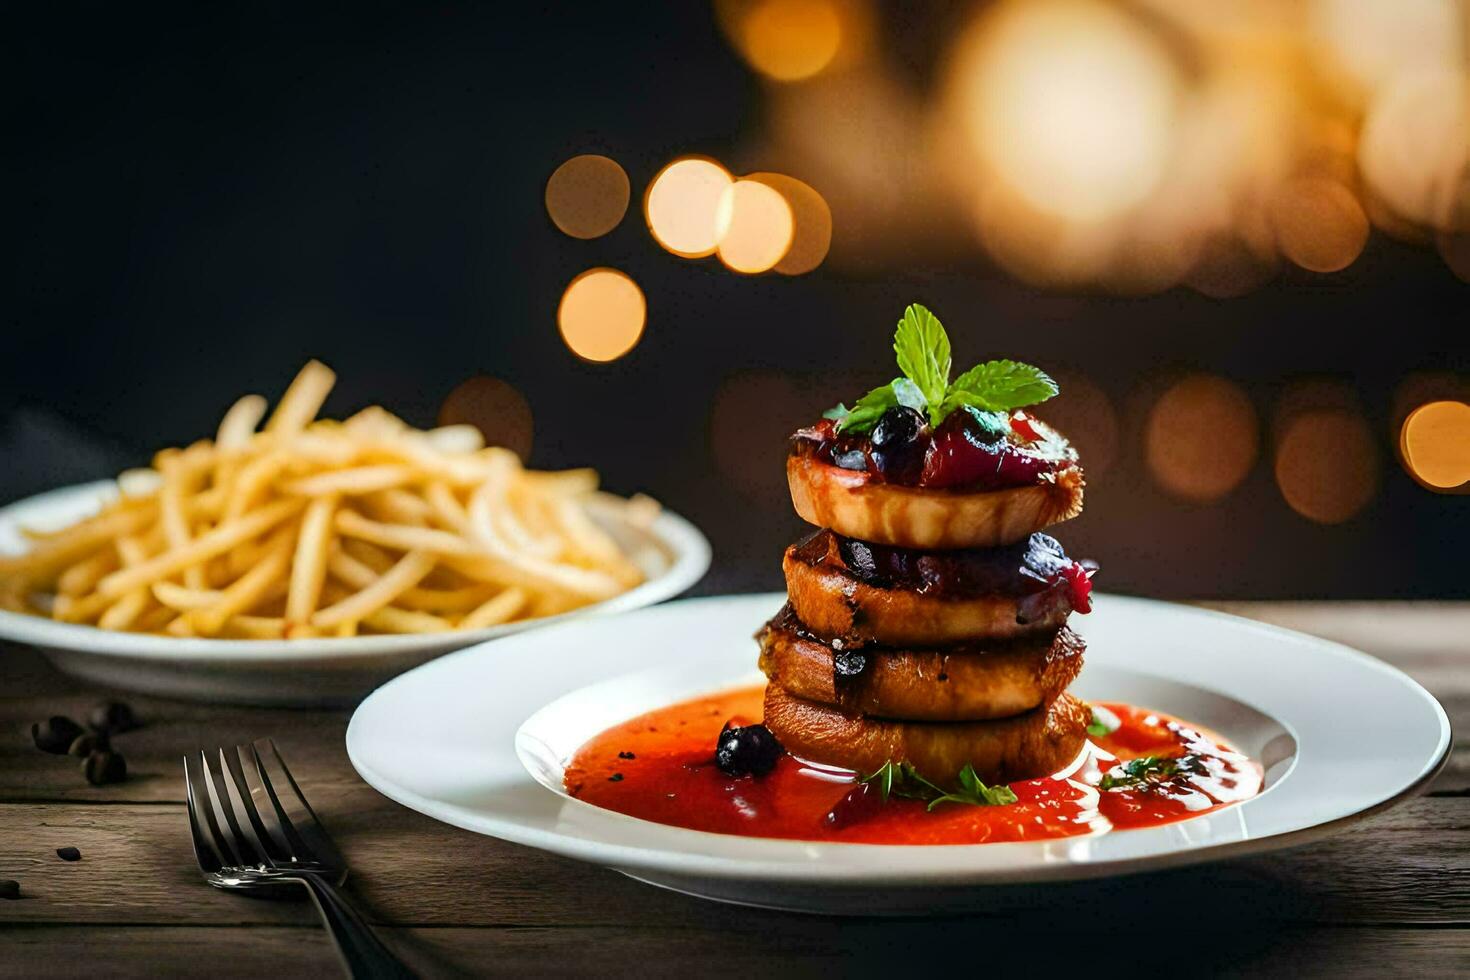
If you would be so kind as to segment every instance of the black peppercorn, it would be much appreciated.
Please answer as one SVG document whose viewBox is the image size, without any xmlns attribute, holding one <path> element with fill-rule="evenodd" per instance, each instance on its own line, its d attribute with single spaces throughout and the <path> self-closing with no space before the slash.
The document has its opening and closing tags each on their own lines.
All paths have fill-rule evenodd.
<svg viewBox="0 0 1470 980">
<path fill-rule="evenodd" d="M 20 898 L 20 886 L 18 881 L 10 879 L 0 880 L 0 899 L 7 899 L 11 900 Z"/>
<path fill-rule="evenodd" d="M 617 754 L 619 759 L 632 760 L 636 758 L 636 755 L 630 751 L 621 751 Z"/>
<path fill-rule="evenodd" d="M 121 754 L 105 750 L 94 752 L 88 756 L 82 767 L 83 773 L 87 781 L 95 786 L 121 782 L 125 780 L 127 775 L 125 759 Z"/>
<path fill-rule="evenodd" d="M 51 754 L 66 754 L 74 740 L 83 733 L 83 729 L 69 718 L 62 716 L 54 716 L 43 722 L 32 724 L 32 736 L 36 747 Z"/>
<path fill-rule="evenodd" d="M 69 748 L 69 754 L 79 758 L 86 758 L 95 752 L 108 750 L 110 746 L 109 738 L 106 734 L 99 732 L 86 732 L 74 739 Z"/>
<path fill-rule="evenodd" d="M 624 777 L 622 773 L 615 773 L 608 777 L 608 781 L 613 782 L 618 782 L 623 781 Z"/>
<path fill-rule="evenodd" d="M 77 861 L 81 859 L 81 853 L 77 847 L 68 846 L 55 849 L 57 856 L 64 861 L 73 862 Z"/>
<path fill-rule="evenodd" d="M 137 728 L 139 724 L 130 706 L 122 702 L 103 702 L 94 707 L 87 718 L 89 726 L 99 732 L 110 734 L 125 732 Z"/>
</svg>

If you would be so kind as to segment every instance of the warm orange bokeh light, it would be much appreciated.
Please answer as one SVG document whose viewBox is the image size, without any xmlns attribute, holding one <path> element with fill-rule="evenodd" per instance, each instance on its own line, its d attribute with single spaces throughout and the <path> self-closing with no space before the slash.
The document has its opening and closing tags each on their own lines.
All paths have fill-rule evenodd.
<svg viewBox="0 0 1470 980">
<path fill-rule="evenodd" d="M 1167 390 L 1150 411 L 1145 428 L 1145 452 L 1150 470 L 1159 484 L 1172 495 L 1195 502 L 1207 502 L 1222 498 L 1242 482 L 1258 457 L 1258 418 L 1248 396 L 1236 385 L 1219 376 L 1195 375 L 1182 379 Z"/>
<path fill-rule="evenodd" d="M 1377 492 L 1379 481 L 1379 458 L 1368 424 L 1362 416 L 1354 412 L 1330 409 L 1305 411 L 1291 417 L 1284 423 L 1276 451 L 1275 476 L 1282 495 L 1294 511 L 1313 521 L 1325 524 L 1342 523 L 1357 515 L 1369 504 Z"/>
<path fill-rule="evenodd" d="M 558 323 L 563 339 L 574 353 L 586 360 L 600 362 L 612 361 L 624 355 L 637 344 L 642 334 L 646 316 L 646 305 L 643 293 L 636 283 L 624 273 L 609 267 L 587 270 L 571 281 L 563 295 L 558 310 Z"/>
<path fill-rule="evenodd" d="M 1115 8 L 1090 0 L 1012 1 L 987 14 L 960 47 L 955 69 L 957 108 L 974 148 L 999 178 L 1041 212 L 1085 223 L 1117 215 L 1143 200 L 1162 179 L 1170 156 L 1178 86 L 1175 69 L 1165 49 L 1138 23 Z"/>
<path fill-rule="evenodd" d="M 760 273 L 771 269 L 784 257 L 793 240 L 794 224 L 792 208 L 778 190 L 762 182 L 740 179 L 725 189 L 718 209 L 716 222 L 719 258 L 732 270 L 749 274 Z"/>
<path fill-rule="evenodd" d="M 533 416 L 528 402 L 519 390 L 504 380 L 479 374 L 458 385 L 447 395 L 438 412 L 438 424 L 442 426 L 461 424 L 472 425 L 480 431 L 487 445 L 505 447 L 517 453 L 524 462 L 529 458 L 533 443 Z"/>
<path fill-rule="evenodd" d="M 571 158 L 557 168 L 548 181 L 545 193 L 545 202 L 548 213 L 559 229 L 569 236 L 581 239 L 591 239 L 607 234 L 620 223 L 626 212 L 630 197 L 630 184 L 627 174 L 617 162 L 605 156 L 588 154 Z"/>
<path fill-rule="evenodd" d="M 1402 220 L 1436 229 L 1456 231 L 1455 220 L 1463 218 L 1463 197 L 1470 170 L 1470 77 L 1460 67 L 1418 70 L 1400 76 L 1377 93 L 1364 120 L 1358 150 L 1358 162 L 1366 185 Z"/>
<path fill-rule="evenodd" d="M 652 235 L 668 251 L 686 258 L 702 257 L 714 253 L 720 241 L 718 219 L 721 201 L 732 183 L 732 176 L 719 164 L 706 158 L 686 157 L 670 163 L 651 182 L 645 198 L 645 216 Z"/>
<path fill-rule="evenodd" d="M 1341 76 L 1357 95 L 1374 92 L 1405 71 L 1428 66 L 1459 64 L 1463 56 L 1462 24 L 1455 0 L 1312 0 L 1309 20 L 1312 38 L 1317 44 L 1317 55 L 1329 72 Z"/>
<path fill-rule="evenodd" d="M 1320 273 L 1336 272 L 1350 265 L 1361 253 L 1367 242 L 1370 228 L 1366 214 L 1351 190 L 1336 180 L 1318 177 L 1304 177 L 1288 181 L 1279 188 L 1271 203 L 1270 215 L 1278 246 L 1286 257 L 1303 268 Z"/>
<path fill-rule="evenodd" d="M 1421 406 L 1410 413 L 1401 430 L 1400 448 L 1406 468 L 1421 483 L 1435 489 L 1454 489 L 1470 482 L 1470 404 L 1456 401 L 1436 401 Z"/>
<path fill-rule="evenodd" d="M 842 20 L 833 0 L 758 0 L 740 13 L 734 25 L 739 49 L 748 62 L 758 71 L 775 80 L 788 82 L 813 77 L 832 63 L 842 43 Z"/>
<path fill-rule="evenodd" d="M 792 276 L 805 274 L 817 268 L 827 256 L 832 240 L 832 217 L 830 208 L 822 195 L 809 185 L 793 177 L 784 174 L 764 172 L 749 175 L 744 179 L 761 183 L 778 191 L 785 199 L 791 210 L 794 224 L 793 238 L 785 254 L 773 268 L 778 273 Z"/>
</svg>

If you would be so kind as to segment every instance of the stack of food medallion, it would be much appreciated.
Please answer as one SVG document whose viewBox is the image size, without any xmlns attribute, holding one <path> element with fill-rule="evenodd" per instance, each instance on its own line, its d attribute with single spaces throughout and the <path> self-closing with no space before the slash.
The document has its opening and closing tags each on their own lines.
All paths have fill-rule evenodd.
<svg viewBox="0 0 1470 980">
<path fill-rule="evenodd" d="M 1044 529 L 1081 511 L 1083 478 L 1075 453 L 1059 434 L 1020 412 L 1008 414 L 1016 429 L 986 446 L 973 431 L 965 437 L 966 453 L 990 452 L 996 463 L 966 485 L 945 479 L 931 459 L 949 429 L 971 430 L 994 421 L 964 410 L 926 437 L 924 470 L 883 465 L 892 433 L 924 425 L 904 418 L 902 406 L 886 412 L 870 436 L 842 439 L 828 422 L 797 433 L 787 467 L 793 501 L 800 516 L 821 529 L 786 549 L 783 563 L 789 602 L 758 634 L 761 667 L 768 679 L 764 723 L 789 752 L 808 761 L 871 773 L 890 763 L 907 763 L 929 782 L 951 789 L 967 765 L 986 783 L 1006 783 L 1052 774 L 1075 760 L 1084 745 L 1090 710 L 1065 691 L 1082 667 L 1085 643 L 1067 624 L 1072 611 L 1089 611 L 1092 566 L 1073 561 Z M 1036 465 L 1009 465 L 1011 456 Z"/>
</svg>

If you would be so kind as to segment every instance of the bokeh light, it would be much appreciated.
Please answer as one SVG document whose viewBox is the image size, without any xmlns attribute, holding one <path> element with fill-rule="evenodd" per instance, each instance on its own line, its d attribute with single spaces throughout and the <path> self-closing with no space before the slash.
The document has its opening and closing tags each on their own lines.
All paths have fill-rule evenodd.
<svg viewBox="0 0 1470 980">
<path fill-rule="evenodd" d="M 741 179 L 728 186 L 723 193 L 716 216 L 717 253 L 726 266 L 737 272 L 752 274 L 770 270 L 784 257 L 793 240 L 794 228 L 793 210 L 783 195 L 776 189 L 763 182 Z"/>
<path fill-rule="evenodd" d="M 1042 0 L 1005 3 L 985 16 L 969 39 L 962 43 L 956 69 L 962 117 L 975 148 L 999 178 L 1042 212 L 1078 221 L 1101 220 L 1139 203 L 1160 181 L 1168 164 L 1177 97 L 1176 72 L 1166 51 L 1142 26 L 1121 11 L 1090 0 Z"/>
<path fill-rule="evenodd" d="M 1422 405 L 1409 414 L 1402 427 L 1399 445 L 1404 464 L 1410 474 L 1428 487 L 1441 490 L 1455 489 L 1470 484 L 1470 404 L 1458 401 L 1442 400 Z"/>
<path fill-rule="evenodd" d="M 1145 453 L 1150 471 L 1158 483 L 1172 495 L 1189 501 L 1208 502 L 1223 498 L 1244 480 L 1257 459 L 1259 440 L 1257 415 L 1245 391 L 1226 379 L 1211 375 L 1190 375 L 1173 384 L 1150 409 L 1145 428 Z"/>
<path fill-rule="evenodd" d="M 1402 378 L 1395 387 L 1392 395 L 1386 435 L 1390 441 L 1396 443 L 1400 440 L 1404 424 L 1410 413 L 1424 404 L 1437 401 L 1459 401 L 1470 403 L 1470 377 L 1448 370 L 1429 370 L 1413 372 Z"/>
<path fill-rule="evenodd" d="M 1405 71 L 1432 65 L 1453 65 L 1461 62 L 1463 50 L 1461 18 L 1455 0 L 1312 0 L 1310 26 L 1319 59 L 1328 72 L 1343 79 L 1357 96 L 1375 91 Z"/>
<path fill-rule="evenodd" d="M 804 182 L 786 174 L 761 172 L 748 175 L 745 180 L 762 183 L 778 191 L 786 201 L 791 211 L 794 228 L 792 238 L 784 256 L 773 267 L 777 273 L 790 276 L 801 275 L 814 270 L 824 261 L 830 249 L 833 229 L 831 209 L 820 193 Z"/>
<path fill-rule="evenodd" d="M 1470 86 L 1470 77 L 1457 67 L 1415 71 L 1399 76 L 1375 97 L 1364 120 L 1357 158 L 1367 187 L 1399 218 L 1430 228 L 1457 231 L 1470 230 L 1470 203 Z"/>
<path fill-rule="evenodd" d="M 612 361 L 624 355 L 637 344 L 642 334 L 646 317 L 646 305 L 643 292 L 627 274 L 612 268 L 595 268 L 582 273 L 572 280 L 561 298 L 557 315 L 560 332 L 568 347 L 582 359 L 598 362 Z"/>
<path fill-rule="evenodd" d="M 755 70 L 776 81 L 791 82 L 813 77 L 833 63 L 843 42 L 843 16 L 835 0 L 750 0 L 722 4 L 722 19 L 738 51 Z"/>
<path fill-rule="evenodd" d="M 733 180 L 728 171 L 713 160 L 701 157 L 685 157 L 668 164 L 651 182 L 645 198 L 645 216 L 652 235 L 666 250 L 683 257 L 696 258 L 713 254 L 720 243 L 718 219 L 721 203 Z"/>
<path fill-rule="evenodd" d="M 452 389 L 441 405 L 437 419 L 440 426 L 463 424 L 472 425 L 481 432 L 487 445 L 505 447 L 517 453 L 523 461 L 528 460 L 533 446 L 534 426 L 531 408 L 523 394 L 507 381 L 486 375 L 478 375 L 469 378 Z"/>
<path fill-rule="evenodd" d="M 608 233 L 620 223 L 626 212 L 630 198 L 630 184 L 627 174 L 617 162 L 605 156 L 587 154 L 571 158 L 556 169 L 548 181 L 545 192 L 545 203 L 549 216 L 560 230 L 571 237 L 582 239 L 596 238 Z"/>
<path fill-rule="evenodd" d="M 1291 508 L 1308 519 L 1323 524 L 1341 524 L 1359 514 L 1371 502 L 1377 491 L 1380 478 L 1380 458 L 1368 424 L 1360 413 L 1333 409 L 1312 409 L 1292 415 L 1284 423 L 1276 449 L 1275 476 L 1282 495 Z"/>
<path fill-rule="evenodd" d="M 1351 190 L 1339 181 L 1323 177 L 1300 177 L 1286 182 L 1279 187 L 1271 202 L 1270 215 L 1278 246 L 1286 257 L 1303 268 L 1320 273 L 1336 272 L 1350 265 L 1361 253 L 1366 244 L 1370 230 L 1367 216 Z"/>
</svg>

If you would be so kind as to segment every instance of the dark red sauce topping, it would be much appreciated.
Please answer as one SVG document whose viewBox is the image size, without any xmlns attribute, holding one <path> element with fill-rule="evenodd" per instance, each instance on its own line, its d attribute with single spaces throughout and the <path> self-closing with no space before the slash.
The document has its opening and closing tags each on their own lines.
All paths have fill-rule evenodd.
<svg viewBox="0 0 1470 980">
<path fill-rule="evenodd" d="M 655 822 L 711 832 L 763 837 L 885 844 L 960 844 L 1047 839 L 1151 826 L 1187 819 L 1252 797 L 1261 789 L 1261 766 L 1204 731 L 1150 710 L 1114 703 L 1099 704 L 1120 722 L 1115 732 L 1096 738 L 1068 772 L 1011 784 L 1018 802 L 1003 806 L 942 805 L 927 813 L 924 801 L 893 798 L 886 802 L 870 791 L 839 809 L 837 819 L 828 819 L 835 806 L 854 791 L 853 773 L 810 765 L 784 754 L 766 775 L 727 776 L 715 763 L 714 747 L 727 719 L 744 726 L 761 715 L 763 688 L 753 687 L 683 702 L 634 718 L 595 737 L 579 750 L 565 771 L 565 785 L 571 796 L 594 805 Z M 1128 775 L 1127 763 L 1141 759 L 1141 778 Z M 1173 767 L 1149 763 L 1150 758 L 1177 760 Z"/>
<path fill-rule="evenodd" d="M 1066 597 L 1075 611 L 1090 612 L 1091 578 L 1098 566 L 1069 559 L 1057 539 L 1035 532 L 1025 540 L 1012 545 L 985 549 L 922 551 L 885 546 L 848 538 L 823 528 L 797 543 L 793 557 L 809 565 L 834 565 L 845 569 L 856 579 L 878 588 L 910 590 L 940 597 L 971 597 L 989 595 L 1024 597 L 1055 593 Z"/>
<path fill-rule="evenodd" d="M 793 435 L 793 453 L 810 455 L 826 464 L 866 473 L 875 481 L 913 487 L 975 491 L 1007 489 L 1035 484 L 1043 475 L 1076 463 L 1076 454 L 1066 442 L 1023 413 L 988 413 L 962 408 L 951 413 L 937 428 L 931 429 L 921 413 L 909 408 L 890 409 L 867 433 L 837 433 L 834 421 L 826 419 Z"/>
</svg>

